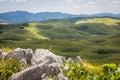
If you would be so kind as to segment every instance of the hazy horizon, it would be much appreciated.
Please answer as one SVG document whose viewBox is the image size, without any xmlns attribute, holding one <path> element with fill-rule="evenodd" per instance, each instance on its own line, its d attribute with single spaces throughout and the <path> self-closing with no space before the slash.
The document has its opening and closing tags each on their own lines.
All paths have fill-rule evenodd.
<svg viewBox="0 0 120 80">
<path fill-rule="evenodd" d="M 0 0 L 0 13 L 2 13 L 7 12 L 20 10 L 21 11 L 26 11 L 34 13 L 41 12 L 59 12 L 73 14 L 89 14 L 104 13 L 112 13 L 116 14 L 120 13 L 120 5 L 119 7 L 120 3 L 120 0 Z"/>
<path fill-rule="evenodd" d="M 117 13 L 105 12 L 93 13 L 89 14 L 85 13 L 79 14 L 71 13 L 63 12 L 59 12 L 57 13 L 62 13 L 75 15 L 83 15 L 81 14 L 85 15 L 89 15 L 98 14 L 108 14 L 106 13 L 111 14 L 120 14 L 120 13 Z M 4 13 L 2 14 L 9 12 L 13 12 L 20 11 L 23 12 L 21 11 L 30 13 L 34 14 L 41 13 L 48 12 L 52 13 L 52 11 L 48 11 L 38 12 L 33 12 L 20 10 L 14 10 L 12 11 L 0 12 L 0 14 Z M 53 12 L 54 14 L 54 11 Z"/>
</svg>

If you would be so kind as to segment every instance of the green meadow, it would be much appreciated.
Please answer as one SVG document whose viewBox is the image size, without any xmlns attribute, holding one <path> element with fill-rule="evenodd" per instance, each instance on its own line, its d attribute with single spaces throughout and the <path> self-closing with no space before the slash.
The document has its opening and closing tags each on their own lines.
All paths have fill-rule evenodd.
<svg viewBox="0 0 120 80">
<path fill-rule="evenodd" d="M 120 19 L 110 18 L 88 18 L 84 19 L 73 19 L 49 20 L 41 22 L 35 22 L 21 23 L 5 25 L 0 25 L 0 47 L 9 47 L 12 49 L 19 47 L 24 48 L 31 48 L 34 50 L 38 48 L 43 48 L 48 49 L 54 53 L 58 55 L 61 55 L 66 57 L 66 58 L 70 57 L 74 58 L 79 55 L 84 60 L 94 65 L 101 65 L 107 63 L 113 63 L 120 64 Z"/>
</svg>

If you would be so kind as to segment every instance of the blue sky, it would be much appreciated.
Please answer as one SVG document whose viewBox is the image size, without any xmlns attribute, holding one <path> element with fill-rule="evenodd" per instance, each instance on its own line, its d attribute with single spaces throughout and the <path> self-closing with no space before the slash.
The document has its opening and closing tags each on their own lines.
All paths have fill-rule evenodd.
<svg viewBox="0 0 120 80">
<path fill-rule="evenodd" d="M 61 12 L 75 14 L 87 14 L 102 13 L 106 12 L 107 13 L 120 13 L 120 0 L 0 0 L 0 13 L 6 12 L 19 10 L 23 11 L 27 11 L 35 13 L 40 12 L 47 12 L 45 11 L 52 12 Z"/>
</svg>

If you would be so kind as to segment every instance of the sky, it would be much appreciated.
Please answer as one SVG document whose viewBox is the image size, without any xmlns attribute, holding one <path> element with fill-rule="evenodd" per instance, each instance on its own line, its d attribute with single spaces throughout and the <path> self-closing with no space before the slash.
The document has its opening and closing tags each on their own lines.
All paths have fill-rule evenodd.
<svg viewBox="0 0 120 80">
<path fill-rule="evenodd" d="M 26 11 L 34 13 L 41 12 L 60 12 L 74 14 L 88 14 L 103 13 L 112 13 L 116 14 L 120 13 L 120 0 L 0 0 L 0 13 L 6 12 L 19 10 L 22 11 Z"/>
</svg>

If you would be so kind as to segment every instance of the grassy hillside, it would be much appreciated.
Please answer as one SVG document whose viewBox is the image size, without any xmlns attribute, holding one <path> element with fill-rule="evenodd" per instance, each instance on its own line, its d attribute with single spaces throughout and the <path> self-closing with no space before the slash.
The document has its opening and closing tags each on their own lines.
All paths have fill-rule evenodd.
<svg viewBox="0 0 120 80">
<path fill-rule="evenodd" d="M 79 21 L 76 22 L 77 26 L 78 24 L 87 23 L 99 23 L 102 24 L 100 23 L 110 26 L 117 25 L 117 23 L 120 23 L 120 20 L 119 19 L 107 18 L 92 18 L 94 19 L 90 19 Z"/>
<path fill-rule="evenodd" d="M 120 42 L 120 38 L 119 37 L 115 38 L 112 38 L 112 40 L 109 36 L 109 38 L 93 39 L 89 40 L 40 40 L 38 39 L 28 40 L 14 41 L 8 40 L 0 42 L 0 47 L 5 46 L 12 48 L 12 49 L 15 48 L 19 47 L 24 48 L 31 48 L 35 50 L 35 49 L 39 48 L 43 48 L 48 49 L 55 53 L 56 54 L 64 56 L 68 58 L 68 57 L 72 57 L 74 58 L 79 55 L 80 56 L 85 60 L 90 63 L 94 65 L 101 65 L 105 63 L 115 63 L 120 64 L 120 44 L 119 46 Z"/>
<path fill-rule="evenodd" d="M 79 55 L 85 60 L 95 65 L 100 65 L 106 63 L 115 63 L 120 64 L 120 26 L 119 19 L 107 18 L 93 18 L 91 19 L 86 19 L 82 20 L 80 19 L 56 20 L 51 20 L 40 22 L 18 23 L 20 24 L 18 24 L 0 25 L 0 47 L 5 46 L 12 48 L 20 47 L 23 48 L 30 48 L 34 49 L 39 48 L 45 48 L 50 50 L 56 54 L 61 55 L 68 57 L 73 57 L 73 58 L 78 55 Z"/>
<path fill-rule="evenodd" d="M 39 28 L 35 27 L 39 24 L 37 23 L 29 23 L 29 26 L 31 27 L 24 28 L 31 33 L 31 36 L 35 36 L 35 38 L 42 39 L 49 39 L 45 37 L 39 34 L 37 34 L 41 31 L 37 29 Z"/>
<path fill-rule="evenodd" d="M 94 19 L 78 20 L 80 19 L 76 20 L 50 20 L 42 22 L 32 22 L 28 23 L 14 24 L 6 25 L 2 26 L 1 24 L 0 37 L 0 39 L 7 39 L 17 37 L 19 39 L 31 39 L 35 38 L 40 39 L 84 39 L 97 38 L 112 35 L 118 33 L 119 33 L 120 29 L 120 21 L 119 19 L 107 18 L 92 18 Z"/>
</svg>

